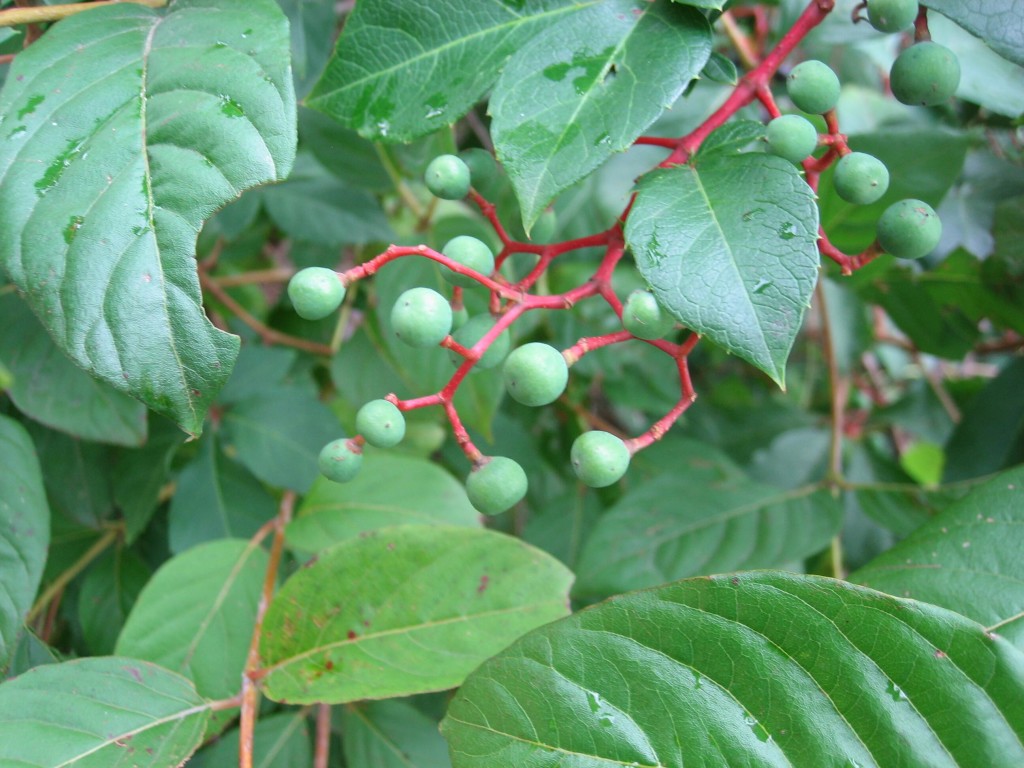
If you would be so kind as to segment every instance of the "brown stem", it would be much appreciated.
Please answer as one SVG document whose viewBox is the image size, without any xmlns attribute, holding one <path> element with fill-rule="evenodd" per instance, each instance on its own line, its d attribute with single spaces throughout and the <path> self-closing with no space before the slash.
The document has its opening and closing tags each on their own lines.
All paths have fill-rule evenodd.
<svg viewBox="0 0 1024 768">
<path fill-rule="evenodd" d="M 128 2 L 152 8 L 158 8 L 166 5 L 168 0 L 99 0 L 95 2 L 84 2 L 50 6 L 28 7 L 21 7 L 0 11 L 0 27 L 6 27 L 25 24 L 31 24 L 53 22 L 84 11 L 103 6 Z"/>
<path fill-rule="evenodd" d="M 317 709 L 315 744 L 315 750 L 313 768 L 327 768 L 329 763 L 331 724 L 331 706 L 327 704 L 318 704 Z"/>
<path fill-rule="evenodd" d="M 223 288 L 235 287 L 243 285 L 277 283 L 287 283 L 294 274 L 294 270 L 287 268 L 270 268 L 272 269 L 256 270 L 243 273 L 218 276 L 211 276 L 210 280 Z"/>
<path fill-rule="evenodd" d="M 731 11 L 726 11 L 719 17 L 723 27 L 729 39 L 743 63 L 749 69 L 756 68 L 758 61 L 758 56 L 747 36 L 735 21 Z"/>
</svg>

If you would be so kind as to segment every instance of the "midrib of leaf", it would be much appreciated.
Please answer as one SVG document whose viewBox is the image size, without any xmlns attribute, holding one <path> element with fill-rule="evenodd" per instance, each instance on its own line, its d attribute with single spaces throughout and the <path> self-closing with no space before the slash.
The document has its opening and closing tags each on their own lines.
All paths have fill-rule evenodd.
<svg viewBox="0 0 1024 768">
<path fill-rule="evenodd" d="M 696 167 L 689 166 L 698 190 L 706 205 L 710 217 L 721 238 L 729 257 L 729 263 L 735 276 L 741 285 L 748 300 L 748 306 L 756 319 L 758 316 L 751 298 L 751 293 L 743 279 L 734 250 L 726 235 L 716 214 L 713 205 L 701 179 L 699 171 Z M 757 330 L 761 343 L 762 349 L 767 352 L 771 359 L 771 354 L 763 328 L 759 320 L 752 325 Z M 772 367 L 778 373 L 777 364 L 772 360 Z"/>
<path fill-rule="evenodd" d="M 288 726 L 279 735 L 277 739 L 265 755 L 256 768 L 267 768 L 274 765 L 276 759 L 292 735 L 305 720 L 305 714 L 300 711 L 293 716 Z"/>
<path fill-rule="evenodd" d="M 397 70 L 404 69 L 422 60 L 435 57 L 451 48 L 467 44 L 478 38 L 504 31 L 511 31 L 522 24 L 577 11 L 583 8 L 598 4 L 601 0 L 588 0 L 584 2 L 578 2 L 570 6 L 540 13 L 527 17 L 515 16 L 513 20 L 503 24 L 486 28 L 460 38 L 455 39 L 400 62 L 383 70 L 378 70 L 371 74 L 335 89 L 312 97 L 310 101 L 317 101 L 325 96 L 338 94 L 372 81 L 392 74 Z"/>
</svg>

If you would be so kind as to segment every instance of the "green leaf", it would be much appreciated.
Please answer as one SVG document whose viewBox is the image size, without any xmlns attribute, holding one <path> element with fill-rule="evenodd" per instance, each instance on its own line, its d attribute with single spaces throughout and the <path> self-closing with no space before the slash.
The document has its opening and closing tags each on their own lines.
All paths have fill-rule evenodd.
<svg viewBox="0 0 1024 768">
<path fill-rule="evenodd" d="M 853 574 L 849 580 L 887 593 L 921 600 L 956 611 L 988 627 L 1024 650 L 1024 560 L 1020 555 L 1021 532 L 1024 528 L 1024 468 L 1015 468 L 976 488 L 967 496 L 924 525 L 909 537 Z"/>
<path fill-rule="evenodd" d="M 303 712 L 290 712 L 261 717 L 258 722 L 253 739 L 253 768 L 308 768 L 312 763 L 307 715 Z M 197 753 L 188 764 L 188 768 L 223 768 L 237 764 L 239 760 L 240 732 L 235 728 L 221 736 L 215 743 Z"/>
<path fill-rule="evenodd" d="M 595 4 L 598 0 L 580 0 L 572 4 L 562 0 L 523 0 L 481 3 L 477 0 L 451 0 L 440 7 L 430 3 L 411 3 L 400 0 L 361 0 L 348 18 L 334 54 L 306 103 L 369 138 L 408 141 L 428 134 L 456 121 L 481 99 L 495 81 L 505 60 L 541 29 L 546 28 L 565 15 Z"/>
<path fill-rule="evenodd" d="M 774 156 L 752 153 L 735 156 L 715 154 L 701 162 L 654 172 L 643 178 L 626 227 L 626 238 L 635 255 L 638 268 L 659 300 L 681 323 L 764 371 L 781 386 L 785 386 L 785 362 L 798 332 L 817 279 L 819 258 L 817 248 L 818 218 L 814 195 L 793 164 Z"/>
<path fill-rule="evenodd" d="M 359 538 L 346 540 L 291 577 L 277 593 L 266 614 L 260 649 L 266 675 L 260 681 L 268 698 L 289 703 L 341 703 L 367 698 L 383 698 L 457 687 L 476 665 L 502 648 L 517 635 L 566 614 L 571 573 L 551 557 L 519 541 L 494 532 L 461 527 L 409 525 L 382 529 Z"/>
<path fill-rule="evenodd" d="M 42 428 L 30 422 L 27 426 L 35 444 L 43 474 L 46 495 L 53 511 L 82 526 L 99 531 L 115 512 L 110 469 L 112 463 L 113 449 L 107 446 L 78 440 L 58 432 Z"/>
<path fill-rule="evenodd" d="M 333 413 L 310 392 L 297 386 L 280 386 L 266 389 L 227 408 L 222 417 L 222 435 L 226 450 L 233 455 L 255 475 L 266 483 L 303 492 L 307 491 L 318 475 L 317 458 L 323 446 L 341 435 L 341 427 Z"/>
<path fill-rule="evenodd" d="M 738 83 L 739 75 L 736 65 L 731 59 L 716 51 L 712 51 L 708 61 L 701 72 L 701 76 L 715 82 L 721 83 L 734 86 Z"/>
<path fill-rule="evenodd" d="M 842 508 L 830 492 L 813 484 L 785 491 L 730 474 L 729 466 L 718 468 L 699 458 L 682 462 L 669 474 L 660 475 L 630 491 L 601 517 L 585 543 L 577 571 L 578 579 L 574 595 L 603 596 L 654 585 L 685 577 L 745 569 L 777 567 L 820 551 L 840 529 Z"/>
<path fill-rule="evenodd" d="M 247 538 L 253 535 L 261 525 L 273 517 L 277 510 L 276 501 L 252 474 L 236 462 L 225 456 L 212 436 L 203 436 L 198 455 L 183 469 L 176 482 L 176 492 L 171 502 L 168 518 L 168 544 L 172 552 L 179 553 L 204 542 L 224 538 Z"/>
<path fill-rule="evenodd" d="M 711 52 L 711 29 L 706 17 L 694 9 L 677 6 L 665 0 L 608 0 L 567 17 L 543 30 L 510 59 L 495 87 L 489 107 L 496 150 L 514 186 L 527 233 L 549 202 L 558 194 L 590 173 L 616 152 L 623 152 L 680 96 L 688 83 L 700 73 Z"/>
<path fill-rule="evenodd" d="M 362 244 L 372 241 L 387 241 L 393 239 L 394 235 L 381 208 L 373 196 L 330 175 L 317 161 L 306 155 L 299 155 L 294 171 L 287 181 L 262 191 L 263 201 L 269 216 L 282 231 L 291 238 L 334 247 L 350 244 Z"/>
<path fill-rule="evenodd" d="M 1016 0 L 922 0 L 923 5 L 938 11 L 983 40 L 993 49 L 1006 58 L 1024 66 L 1024 17 Z"/>
<path fill-rule="evenodd" d="M 14 646 L 9 662 L 5 668 L 0 668 L 0 682 L 16 677 L 35 667 L 50 664 L 58 663 L 58 659 L 52 649 L 41 640 L 31 631 L 26 628 L 20 634 Z"/>
<path fill-rule="evenodd" d="M 502 765 L 570 766 L 574 768 L 720 766 L 968 766 L 1010 768 L 1024 764 L 1024 655 L 977 624 L 944 609 L 892 597 L 830 579 L 767 572 L 693 579 L 616 598 L 530 633 L 476 670 L 458 691 L 442 724 L 456 768 Z"/>
<path fill-rule="evenodd" d="M 727 123 L 714 131 L 701 143 L 697 156 L 702 160 L 712 153 L 729 153 L 734 154 L 746 149 L 753 143 L 764 139 L 766 132 L 765 125 L 759 121 L 749 120 L 738 120 Z"/>
<path fill-rule="evenodd" d="M 298 509 L 296 519 L 286 527 L 286 539 L 290 548 L 315 555 L 346 539 L 392 525 L 419 523 L 435 523 L 480 527 L 480 515 L 469 502 L 463 485 L 439 466 L 423 459 L 378 452 L 366 452 L 362 468 L 354 480 L 341 484 L 318 478 Z"/>
<path fill-rule="evenodd" d="M 50 515 L 38 459 L 30 437 L 17 422 L 0 415 L 0 496 L 0 670 L 6 668 L 41 580 L 50 539 Z"/>
<path fill-rule="evenodd" d="M 15 60 L 0 96 L 3 140 L 0 149 L 0 261 L 63 352 L 90 373 L 176 421 L 187 432 L 199 434 L 206 410 L 231 370 L 239 340 L 214 328 L 203 312 L 194 259 L 196 237 L 203 220 L 246 188 L 286 177 L 295 153 L 295 110 L 286 19 L 273 0 L 176 0 L 160 11 L 129 3 L 100 8 L 63 20 Z"/>
<path fill-rule="evenodd" d="M 288 18 L 291 37 L 291 58 L 294 77 L 296 94 L 300 99 L 306 95 L 320 75 L 330 56 L 334 41 L 337 20 L 334 5 L 330 0 L 278 0 Z"/>
<path fill-rule="evenodd" d="M 160 494 L 170 475 L 170 465 L 174 456 L 187 437 L 170 422 L 152 415 L 149 420 L 149 434 L 146 444 L 139 449 L 118 451 L 114 458 L 114 468 L 112 480 L 114 499 L 123 516 L 125 527 L 124 534 L 126 543 L 130 543 L 143 532 L 160 502 Z"/>
<path fill-rule="evenodd" d="M 180 673 L 192 680 L 201 694 L 210 698 L 227 698 L 238 693 L 268 560 L 265 551 L 247 541 L 221 540 L 196 547 L 167 561 L 154 575 L 138 599 L 117 642 L 115 654 L 154 662 Z"/>
<path fill-rule="evenodd" d="M 0 686 L 0 755 L 5 766 L 100 768 L 126 765 L 167 768 L 182 764 L 200 744 L 211 708 L 198 694 L 189 680 L 153 664 L 124 658 L 106 657 L 85 659 L 38 667 Z"/>
<path fill-rule="evenodd" d="M 92 565 L 82 582 L 78 598 L 78 617 L 89 652 L 96 656 L 112 654 L 128 614 L 151 575 L 150 569 L 139 557 L 129 550 L 120 549 L 108 553 Z"/>
<path fill-rule="evenodd" d="M 407 702 L 399 701 L 381 701 L 347 705 L 342 711 L 343 745 L 347 764 L 364 768 L 450 768 L 447 745 L 438 732 L 437 722 Z"/>
<path fill-rule="evenodd" d="M 19 332 L 0 334 L 0 360 L 13 374 L 14 380 L 7 393 L 21 412 L 38 422 L 83 439 L 132 446 L 140 445 L 146 440 L 146 407 L 108 385 L 96 380 L 76 365 L 58 348 L 26 304 L 14 294 L 0 296 L 0 327 L 15 329 Z"/>
</svg>

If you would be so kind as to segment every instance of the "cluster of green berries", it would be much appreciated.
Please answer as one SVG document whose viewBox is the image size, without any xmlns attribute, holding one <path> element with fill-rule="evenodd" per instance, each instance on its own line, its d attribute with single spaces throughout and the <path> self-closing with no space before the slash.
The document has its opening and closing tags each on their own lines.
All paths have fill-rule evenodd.
<svg viewBox="0 0 1024 768">
<path fill-rule="evenodd" d="M 933 42 L 917 42 L 903 51 L 894 63 L 890 73 L 890 85 L 896 99 L 908 105 L 934 106 L 950 99 L 959 84 L 960 72 L 959 63 L 951 50 Z M 942 229 L 938 216 L 928 204 L 918 200 L 907 199 L 895 203 L 884 212 L 877 225 L 878 243 L 884 251 L 901 258 L 914 259 L 927 255 L 938 245 Z M 889 173 L 883 162 L 868 153 L 848 152 L 836 163 L 832 179 L 836 193 L 843 200 L 858 205 L 868 205 L 881 199 L 889 187 Z M 794 67 L 786 78 L 787 93 L 796 108 L 811 114 L 823 114 L 836 107 L 841 85 L 832 69 L 821 61 L 809 60 Z M 783 115 L 769 122 L 766 132 L 767 150 L 791 162 L 800 163 L 811 155 L 819 144 L 816 128 L 801 115 Z M 867 0 L 868 20 L 875 29 L 888 33 L 905 31 L 913 25 L 918 13 L 917 0 Z"/>
</svg>

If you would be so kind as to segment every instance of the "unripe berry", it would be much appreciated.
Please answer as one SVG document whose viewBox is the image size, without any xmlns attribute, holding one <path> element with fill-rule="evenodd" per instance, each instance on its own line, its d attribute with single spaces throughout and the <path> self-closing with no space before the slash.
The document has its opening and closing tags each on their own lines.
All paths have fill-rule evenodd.
<svg viewBox="0 0 1024 768">
<path fill-rule="evenodd" d="M 528 488 L 528 480 L 522 467 L 515 461 L 506 457 L 497 456 L 486 458 L 471 471 L 466 481 L 466 491 L 472 506 L 485 515 L 496 515 L 512 507 L 524 497 Z"/>
<path fill-rule="evenodd" d="M 471 179 L 470 171 L 465 162 L 455 155 L 440 155 L 432 160 L 425 171 L 425 182 L 431 193 L 440 198 L 450 200 L 460 200 L 469 193 Z"/>
<path fill-rule="evenodd" d="M 601 431 L 589 431 L 581 435 L 575 440 L 571 449 L 571 460 L 576 476 L 587 486 L 598 488 L 607 486 L 616 482 L 625 474 L 630 462 L 630 452 L 623 441 L 610 433 Z"/>
<path fill-rule="evenodd" d="M 913 24 L 918 12 L 918 0 L 869 0 L 867 7 L 868 22 L 878 31 L 889 33 L 898 32 L 908 28 Z"/>
<path fill-rule="evenodd" d="M 930 41 L 923 41 L 904 50 L 894 62 L 890 72 L 890 84 L 893 94 L 898 101 L 910 105 L 933 106 L 944 102 L 954 95 L 959 84 L 961 72 L 958 59 L 951 49 Z"/>
<path fill-rule="evenodd" d="M 454 341 L 467 348 L 474 346 L 494 325 L 496 321 L 490 314 L 481 314 L 470 317 L 452 336 Z M 485 370 L 499 365 L 508 354 L 511 344 L 510 332 L 506 328 L 492 343 L 476 363 L 475 370 Z M 463 357 L 452 351 L 451 358 L 455 365 L 461 365 L 464 361 Z"/>
<path fill-rule="evenodd" d="M 941 237 L 942 229 L 941 222 L 933 208 L 922 201 L 913 199 L 905 199 L 891 205 L 881 216 L 877 225 L 877 234 L 879 243 L 884 250 L 894 256 L 906 259 L 914 259 L 923 257 L 935 249 Z"/>
<path fill-rule="evenodd" d="M 512 398 L 525 405 L 532 406 L 547 405 L 557 399 L 565 389 L 568 381 L 568 367 L 561 352 L 548 344 L 533 342 L 514 349 L 505 361 L 503 375 L 506 388 Z"/>
<path fill-rule="evenodd" d="M 311 267 L 300 270 L 289 281 L 287 292 L 297 314 L 308 320 L 317 320 L 326 317 L 339 307 L 345 295 L 345 288 L 336 272 L 322 267 Z"/>
<path fill-rule="evenodd" d="M 767 128 L 766 137 L 768 148 L 770 152 L 794 163 L 800 162 L 809 156 L 817 146 L 818 140 L 818 134 L 816 128 L 806 119 L 798 115 L 784 115 L 769 121 Z"/>
<path fill-rule="evenodd" d="M 638 338 L 648 340 L 660 339 L 674 327 L 675 320 L 657 301 L 653 294 L 645 290 L 639 289 L 632 292 L 627 298 L 623 306 L 622 319 L 623 327 Z"/>
<path fill-rule="evenodd" d="M 364 404 L 357 413 L 355 423 L 357 431 L 369 444 L 382 448 L 390 448 L 401 442 L 405 434 L 406 425 L 404 416 L 400 409 L 388 400 L 378 399 Z"/>
<path fill-rule="evenodd" d="M 437 345 L 450 333 L 452 322 L 452 312 L 448 299 L 430 288 L 416 287 L 402 293 L 391 310 L 391 324 L 396 335 L 404 342 L 415 348 L 424 348 Z"/>
<path fill-rule="evenodd" d="M 790 72 L 787 78 L 787 91 L 794 104 L 803 111 L 814 114 L 822 114 L 832 109 L 837 102 L 840 92 L 840 84 L 837 76 L 829 66 L 818 60 L 808 60 L 797 65 Z"/>
<path fill-rule="evenodd" d="M 450 240 L 442 249 L 443 254 L 458 263 L 486 276 L 490 276 L 493 272 L 495 263 L 492 251 L 484 242 L 472 236 L 460 235 Z M 460 274 L 447 267 L 442 265 L 441 273 L 445 280 L 451 284 L 466 287 L 479 285 L 478 281 L 469 276 Z"/>
<path fill-rule="evenodd" d="M 356 475 L 361 467 L 363 458 L 362 449 L 355 441 L 347 438 L 340 438 L 324 446 L 318 457 L 318 464 L 320 472 L 327 478 L 335 482 L 342 483 L 352 480 Z"/>
<path fill-rule="evenodd" d="M 848 202 L 861 205 L 873 203 L 882 197 L 888 189 L 889 181 L 889 173 L 884 163 L 873 156 L 865 153 L 853 152 L 842 157 L 836 165 L 832 182 L 838 195 Z"/>
</svg>

